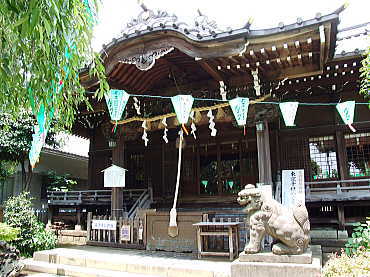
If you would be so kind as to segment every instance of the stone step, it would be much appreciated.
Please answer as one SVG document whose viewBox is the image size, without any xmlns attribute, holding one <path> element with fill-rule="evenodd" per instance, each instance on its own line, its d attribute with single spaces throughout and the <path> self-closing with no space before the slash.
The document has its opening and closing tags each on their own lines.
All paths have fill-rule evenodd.
<svg viewBox="0 0 370 277">
<path fill-rule="evenodd" d="M 183 277 L 187 276 L 210 277 L 230 277 L 230 262 L 222 260 L 198 260 L 188 254 L 156 252 L 133 250 L 122 250 L 99 247 L 84 246 L 80 248 L 59 248 L 51 250 L 40 251 L 34 253 L 33 261 L 53 265 L 62 265 L 79 267 L 100 270 L 105 270 L 138 274 L 142 274 L 166 277 Z M 56 271 L 49 272 L 45 270 L 40 272 L 53 273 Z"/>
<path fill-rule="evenodd" d="M 19 276 L 26 277 L 24 276 L 30 277 L 28 276 L 37 277 L 58 277 L 58 275 L 53 274 L 43 273 L 27 271 L 22 271 L 21 275 Z"/>
<path fill-rule="evenodd" d="M 28 259 L 24 260 L 25 266 L 24 271 L 27 275 L 25 276 L 40 277 L 65 276 L 76 277 L 139 277 L 157 277 L 159 276 L 144 274 L 138 274 L 119 271 L 109 270 L 105 270 L 92 268 L 88 268 L 79 266 L 74 266 L 62 264 L 53 264 L 45 262 L 37 261 L 32 260 L 34 259 Z"/>
</svg>

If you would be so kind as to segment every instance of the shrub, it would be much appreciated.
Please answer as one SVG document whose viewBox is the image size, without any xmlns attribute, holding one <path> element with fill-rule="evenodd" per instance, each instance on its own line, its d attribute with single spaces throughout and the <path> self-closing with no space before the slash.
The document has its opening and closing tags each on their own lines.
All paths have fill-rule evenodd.
<svg viewBox="0 0 370 277">
<path fill-rule="evenodd" d="M 365 250 L 364 247 L 360 247 L 352 256 L 347 256 L 343 249 L 341 255 L 334 254 L 329 260 L 326 264 L 323 269 L 323 277 L 335 277 L 344 276 L 349 277 L 366 276 L 370 276 L 370 252 Z"/>
<path fill-rule="evenodd" d="M 354 254 L 357 250 L 357 249 L 362 248 L 366 251 L 370 251 L 370 217 L 368 217 L 366 222 L 364 223 L 355 223 L 355 227 L 352 234 L 352 237 L 348 239 L 345 250 L 346 254 L 350 256 Z"/>
<path fill-rule="evenodd" d="M 15 240 L 18 237 L 20 230 L 17 228 L 10 227 L 9 225 L 0 222 L 0 276 L 14 276 L 22 270 L 23 266 L 20 262 L 19 251 L 14 247 L 8 244 L 7 242 Z"/>
<path fill-rule="evenodd" d="M 3 241 L 8 242 L 17 239 L 20 229 L 11 227 L 8 225 L 4 223 L 0 222 L 0 241 Z"/>
<path fill-rule="evenodd" d="M 29 192 L 24 192 L 17 196 L 9 198 L 4 205 L 4 220 L 9 226 L 19 228 L 20 230 L 19 238 L 11 242 L 20 251 L 22 255 L 28 257 L 33 255 L 33 252 L 41 250 L 50 249 L 56 246 L 57 239 L 54 233 L 45 229 L 43 224 L 37 220 L 37 219 L 32 208 L 31 199 Z"/>
</svg>

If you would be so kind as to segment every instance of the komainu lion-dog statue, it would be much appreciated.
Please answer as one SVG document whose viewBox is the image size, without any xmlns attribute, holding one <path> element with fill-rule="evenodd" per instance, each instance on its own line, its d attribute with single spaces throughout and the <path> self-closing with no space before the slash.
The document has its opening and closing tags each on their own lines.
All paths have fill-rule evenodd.
<svg viewBox="0 0 370 277">
<path fill-rule="evenodd" d="M 291 209 L 284 207 L 278 202 L 263 192 L 260 188 L 255 188 L 253 184 L 248 184 L 243 190 L 238 193 L 238 201 L 240 205 L 245 206 L 244 212 L 246 213 L 249 219 L 250 229 L 250 237 L 249 244 L 245 246 L 244 253 L 249 254 L 260 252 L 261 242 L 266 233 L 280 242 L 273 245 L 272 252 L 279 255 L 302 254 L 308 246 L 310 239 L 309 235 L 310 227 L 307 210 L 304 205 L 299 205 Z"/>
</svg>

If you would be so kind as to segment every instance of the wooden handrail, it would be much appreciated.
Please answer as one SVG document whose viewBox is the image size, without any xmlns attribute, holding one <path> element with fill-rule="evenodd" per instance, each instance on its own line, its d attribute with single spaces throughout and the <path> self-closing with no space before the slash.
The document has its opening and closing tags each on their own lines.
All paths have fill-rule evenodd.
<svg viewBox="0 0 370 277">
<path fill-rule="evenodd" d="M 351 195 L 350 192 L 356 191 L 369 190 L 370 192 L 370 184 L 363 186 L 365 185 L 360 185 L 356 186 L 352 184 L 357 183 L 361 183 L 365 182 L 370 183 L 370 179 L 352 179 L 350 180 L 341 180 L 329 181 L 309 182 L 305 182 L 306 188 L 306 198 L 310 198 L 311 191 L 313 193 L 314 193 L 322 192 L 324 195 L 326 191 L 327 192 L 335 192 L 336 195 L 341 196 Z M 326 185 L 328 184 L 336 184 L 336 186 L 325 186 L 317 188 L 313 188 L 309 185 Z M 348 186 L 344 186 L 340 184 L 348 184 Z"/>
<path fill-rule="evenodd" d="M 370 178 L 366 178 L 368 179 L 356 179 L 342 180 L 324 181 L 323 181 L 305 182 L 305 185 L 318 184 L 330 184 L 345 183 L 349 183 L 366 182 L 370 182 Z"/>
<path fill-rule="evenodd" d="M 110 200 L 111 196 L 111 190 L 83 190 L 79 191 L 47 191 L 48 202 L 53 204 L 54 200 L 56 204 L 64 201 L 69 203 L 74 202 L 93 201 L 106 201 Z M 136 199 L 135 205 L 137 201 L 142 199 L 143 195 L 148 193 L 148 189 L 124 189 L 123 194 L 124 198 L 132 199 Z"/>
</svg>

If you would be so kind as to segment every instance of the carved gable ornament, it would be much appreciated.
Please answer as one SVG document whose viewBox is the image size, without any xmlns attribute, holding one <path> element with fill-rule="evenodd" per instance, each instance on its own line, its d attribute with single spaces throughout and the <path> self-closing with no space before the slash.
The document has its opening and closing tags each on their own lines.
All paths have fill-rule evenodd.
<svg viewBox="0 0 370 277">
<path fill-rule="evenodd" d="M 170 47 L 165 47 L 152 50 L 149 50 L 141 54 L 136 54 L 132 56 L 125 58 L 121 59 L 120 62 L 123 63 L 131 64 L 135 64 L 138 69 L 144 71 L 146 71 L 150 69 L 154 66 L 155 62 L 155 60 L 174 50 L 174 47 L 168 46 Z"/>
<path fill-rule="evenodd" d="M 141 6 L 143 10 L 138 16 L 130 21 L 121 32 L 123 36 L 127 36 L 131 34 L 139 34 L 145 31 L 149 31 L 159 27 L 165 28 L 166 27 L 173 28 L 191 37 L 197 38 L 199 36 L 209 36 L 214 34 L 224 32 L 217 28 L 216 22 L 210 20 L 198 10 L 199 15 L 194 20 L 194 24 L 190 26 L 187 23 L 179 21 L 177 15 L 170 15 L 168 12 L 159 10 L 155 11 L 147 8 L 142 4 Z M 148 49 L 140 53 L 126 57 L 120 60 L 120 62 L 130 64 L 135 64 L 138 69 L 144 71 L 151 69 L 154 65 L 156 60 L 175 49 L 172 45 L 165 45 L 154 49 Z"/>
</svg>

